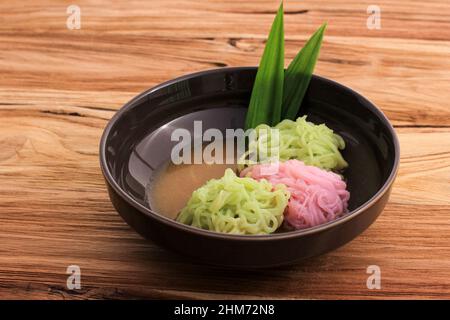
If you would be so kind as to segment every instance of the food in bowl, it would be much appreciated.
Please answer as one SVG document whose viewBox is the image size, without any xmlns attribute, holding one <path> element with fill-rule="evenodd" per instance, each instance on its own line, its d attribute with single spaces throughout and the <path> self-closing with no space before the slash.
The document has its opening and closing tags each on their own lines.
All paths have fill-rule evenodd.
<svg viewBox="0 0 450 320">
<path fill-rule="evenodd" d="M 324 124 L 317 125 L 306 120 L 306 116 L 291 120 L 292 116 L 297 114 L 303 98 L 303 91 L 308 87 L 322 40 L 325 25 L 321 27 L 300 52 L 286 72 L 285 76 L 278 77 L 280 72 L 284 73 L 283 8 L 282 3 L 273 24 L 256 77 L 245 122 L 250 132 L 245 135 L 248 140 L 247 149 L 239 158 L 239 164 L 235 173 L 229 168 L 225 170 L 223 176 L 205 181 L 204 185 L 194 190 L 185 205 L 176 215 L 176 221 L 194 227 L 217 232 L 248 235 L 266 234 L 293 229 L 302 229 L 315 226 L 334 220 L 347 212 L 347 203 L 350 196 L 342 177 L 330 171 L 344 170 L 348 165 L 340 152 L 345 148 L 345 140 Z M 159 187 L 167 177 L 167 171 L 159 177 L 161 182 L 152 189 L 154 193 L 165 194 Z M 149 198 L 161 203 L 161 198 L 150 193 Z M 275 155 L 276 164 L 263 165 L 266 160 L 272 161 Z M 185 180 L 196 180 L 196 176 L 185 175 Z M 271 174 L 260 174 L 265 169 L 273 169 Z M 213 171 L 203 166 L 202 170 Z M 167 199 L 166 202 L 172 203 L 173 199 Z M 268 99 L 273 104 L 267 105 Z"/>
<path fill-rule="evenodd" d="M 398 139 L 390 123 L 380 110 L 364 97 L 347 87 L 317 75 L 312 75 L 303 95 L 304 81 L 286 82 L 282 90 L 290 94 L 281 99 L 269 92 L 262 103 L 254 103 L 255 87 L 272 81 L 257 76 L 261 67 L 231 67 L 204 71 L 174 79 L 143 92 L 126 104 L 110 121 L 104 131 L 100 144 L 100 162 L 112 204 L 125 221 L 138 233 L 160 245 L 189 257 L 198 262 L 231 267 L 266 267 L 288 264 L 333 250 L 352 240 L 372 224 L 385 207 L 398 169 L 399 157 Z M 195 123 L 201 122 L 205 133 L 211 129 L 220 131 L 225 139 L 227 130 L 253 130 L 259 126 L 274 128 L 284 120 L 295 121 L 305 116 L 304 120 L 315 125 L 324 125 L 333 132 L 332 140 L 340 153 L 325 151 L 326 156 L 338 156 L 336 164 L 341 163 L 341 169 L 328 159 L 320 169 L 337 174 L 345 184 L 350 196 L 347 203 L 347 211 L 338 212 L 327 222 L 301 225 L 297 230 L 293 219 L 291 224 L 285 208 L 282 225 L 270 233 L 250 234 L 219 232 L 178 222 L 177 218 L 195 191 L 212 179 L 221 179 L 229 167 L 238 176 L 245 170 L 257 165 L 276 165 L 271 158 L 272 149 L 261 158 L 246 155 L 242 164 L 238 160 L 251 148 L 247 140 L 244 148 L 231 157 L 235 162 L 176 164 L 171 162 L 171 152 L 180 142 L 172 139 L 172 133 L 179 129 L 191 134 L 190 141 L 206 151 L 211 137 L 204 136 L 197 141 Z M 275 113 L 271 108 L 262 108 L 263 112 L 249 113 L 253 106 L 273 105 L 281 100 L 282 104 Z M 279 160 L 280 164 L 292 160 L 301 161 L 306 166 L 319 167 L 306 158 L 298 159 Z M 289 67 L 285 73 L 287 79 L 298 78 Z M 294 108 L 298 97 L 304 95 L 303 101 Z M 280 83 L 273 81 L 274 87 L 281 88 Z M 263 145 L 265 136 L 257 136 Z M 302 82 L 302 86 L 295 89 L 293 85 Z M 266 91 L 260 91 L 256 96 L 264 95 Z M 345 145 L 340 142 L 337 136 L 341 137 Z M 339 154 L 345 162 L 339 162 Z"/>
</svg>

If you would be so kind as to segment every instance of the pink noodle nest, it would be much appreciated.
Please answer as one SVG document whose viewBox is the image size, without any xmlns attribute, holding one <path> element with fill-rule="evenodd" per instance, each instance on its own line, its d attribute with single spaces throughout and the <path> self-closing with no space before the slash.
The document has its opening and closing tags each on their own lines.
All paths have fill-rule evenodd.
<svg viewBox="0 0 450 320">
<path fill-rule="evenodd" d="M 286 209 L 284 215 L 288 226 L 298 229 L 302 229 L 319 225 L 333 220 L 347 212 L 348 201 L 350 197 L 350 193 L 346 189 L 346 184 L 339 175 L 313 166 L 307 166 L 303 162 L 296 160 L 288 160 L 288 161 L 276 164 L 265 164 L 255 165 L 245 169 L 240 173 L 241 177 L 248 176 L 256 180 L 265 179 L 269 181 L 272 185 L 282 184 L 286 185 L 291 195 Z"/>
</svg>

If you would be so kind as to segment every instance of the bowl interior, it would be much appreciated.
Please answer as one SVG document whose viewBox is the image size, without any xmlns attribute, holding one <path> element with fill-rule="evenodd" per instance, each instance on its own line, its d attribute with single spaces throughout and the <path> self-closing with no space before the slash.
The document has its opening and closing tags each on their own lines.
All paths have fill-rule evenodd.
<svg viewBox="0 0 450 320">
<path fill-rule="evenodd" d="M 194 120 L 202 120 L 203 129 L 216 128 L 220 130 L 242 128 L 257 68 L 231 68 L 210 71 L 176 79 L 142 94 L 125 106 L 115 117 L 106 133 L 105 148 L 105 158 L 108 170 L 121 189 L 139 203 L 152 209 L 147 200 L 148 188 L 158 168 L 169 160 L 171 149 L 177 142 L 171 141 L 171 133 L 178 128 L 185 128 L 193 134 Z M 389 124 L 382 114 L 368 101 L 353 91 L 329 80 L 314 76 L 312 80 L 299 115 L 307 114 L 308 120 L 317 124 L 324 123 L 344 138 L 346 145 L 343 155 L 349 164 L 344 173 L 350 195 L 349 209 L 354 210 L 372 198 L 387 180 L 394 167 L 396 154 L 392 132 Z"/>
</svg>

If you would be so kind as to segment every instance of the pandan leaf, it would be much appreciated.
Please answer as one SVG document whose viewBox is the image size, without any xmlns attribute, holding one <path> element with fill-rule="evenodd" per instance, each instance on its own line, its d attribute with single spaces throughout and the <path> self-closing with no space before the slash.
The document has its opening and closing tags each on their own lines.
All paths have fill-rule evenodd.
<svg viewBox="0 0 450 320">
<path fill-rule="evenodd" d="M 308 88 L 319 53 L 322 42 L 325 29 L 327 24 L 325 22 L 311 37 L 305 45 L 290 64 L 285 72 L 283 98 L 282 118 L 294 120 L 296 119 L 303 99 Z"/>
<path fill-rule="evenodd" d="M 245 123 L 246 129 L 255 127 L 260 124 L 265 124 L 274 125 L 281 121 L 284 81 L 284 32 L 283 3 L 281 3 L 278 11 L 273 23 L 258 69 L 253 88 L 250 101 Z"/>
</svg>

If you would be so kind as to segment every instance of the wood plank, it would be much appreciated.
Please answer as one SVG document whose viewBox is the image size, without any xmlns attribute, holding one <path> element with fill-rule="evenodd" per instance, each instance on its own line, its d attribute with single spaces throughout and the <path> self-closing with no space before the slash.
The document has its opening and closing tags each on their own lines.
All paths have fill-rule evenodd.
<svg viewBox="0 0 450 320">
<path fill-rule="evenodd" d="M 82 117 L 65 114 L 50 114 L 32 110 L 11 116 L 9 110 L 0 111 L 0 117 L 8 117 L 8 125 L 0 129 L 2 157 L 0 164 L 2 210 L 0 240 L 2 247 L 0 257 L 0 296 L 11 294 L 12 288 L 18 296 L 32 295 L 38 297 L 52 298 L 179 297 L 199 298 L 206 297 L 229 298 L 247 297 L 302 298 L 383 297 L 434 297 L 444 294 L 450 296 L 450 244 L 441 240 L 448 235 L 450 224 L 449 173 L 450 161 L 450 129 L 398 128 L 402 149 L 402 166 L 389 204 L 380 219 L 363 235 L 348 245 L 332 253 L 295 266 L 279 268 L 275 275 L 272 270 L 261 270 L 254 272 L 238 272 L 186 263 L 180 256 L 169 253 L 136 235 L 119 217 L 109 202 L 98 166 L 97 145 L 89 142 L 98 141 L 105 119 L 86 114 Z M 75 296 L 65 289 L 65 268 L 72 263 L 82 267 L 83 291 Z M 365 268 L 372 264 L 380 265 L 383 273 L 383 287 L 381 291 L 372 292 L 365 287 Z M 105 111 L 90 111 L 97 114 Z"/>
<path fill-rule="evenodd" d="M 223 66 L 256 65 L 262 52 L 266 35 L 272 18 L 273 1 L 261 1 L 260 5 L 249 4 L 244 5 L 239 1 L 171 1 L 136 3 L 106 3 L 102 6 L 93 1 L 81 1 L 83 25 L 81 30 L 68 30 L 65 26 L 66 9 L 62 5 L 48 6 L 43 0 L 19 11 L 12 3 L 0 3 L 0 9 L 6 13 L 5 22 L 0 27 L 0 88 L 0 103 L 10 103 L 10 94 L 18 88 L 35 92 L 34 99 L 39 99 L 42 90 L 56 89 L 90 95 L 93 90 L 102 102 L 109 94 L 128 92 L 112 103 L 116 109 L 136 93 L 163 81 L 194 71 Z M 316 72 L 354 88 L 375 102 L 395 124 L 408 125 L 450 125 L 448 102 L 450 95 L 448 90 L 450 42 L 448 36 L 450 12 L 448 3 L 430 2 L 417 13 L 422 2 L 380 2 L 383 23 L 381 30 L 368 30 L 366 24 L 368 3 L 333 1 L 325 7 L 315 2 L 287 2 L 287 12 L 308 12 L 286 15 L 287 61 L 292 58 L 308 36 L 323 21 L 329 21 L 329 26 Z M 62 96 L 56 103 L 68 103 Z M 422 24 L 431 25 L 425 29 Z"/>
</svg>

